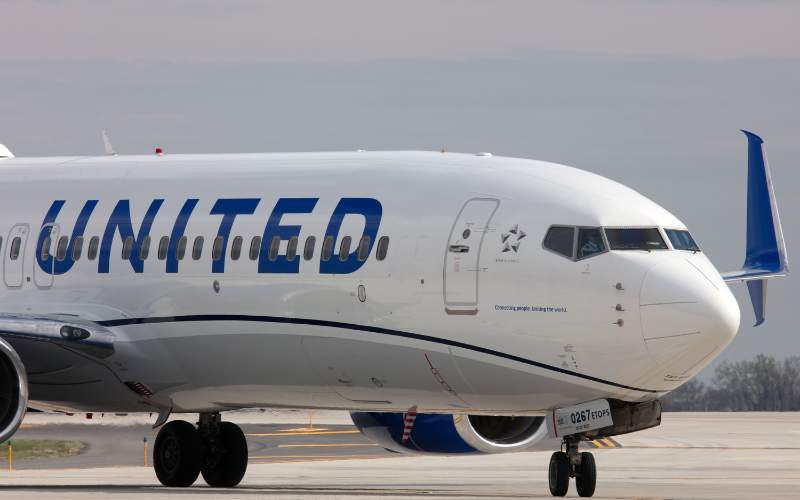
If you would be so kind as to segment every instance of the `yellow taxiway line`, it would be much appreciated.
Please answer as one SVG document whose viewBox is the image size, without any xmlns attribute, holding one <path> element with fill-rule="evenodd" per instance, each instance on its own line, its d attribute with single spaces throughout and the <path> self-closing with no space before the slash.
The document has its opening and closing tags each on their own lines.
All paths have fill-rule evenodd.
<svg viewBox="0 0 800 500">
<path fill-rule="evenodd" d="M 376 457 L 376 455 L 367 455 L 363 454 L 361 455 L 278 455 L 254 456 L 248 457 L 252 460 L 267 460 L 290 459 L 327 459 L 350 458 L 355 458 Z M 380 458 L 385 458 L 387 457 L 380 456 Z"/>
<path fill-rule="evenodd" d="M 386 458 L 386 456 L 380 455 L 307 455 L 285 456 L 275 456 L 251 457 L 250 464 L 273 464 L 282 462 L 285 463 L 295 463 L 321 461 L 352 460 L 357 460 Z"/>
<path fill-rule="evenodd" d="M 374 443 L 318 443 L 316 444 L 281 444 L 276 447 L 281 448 L 290 448 L 313 447 L 364 447 L 379 446 Z"/>
<path fill-rule="evenodd" d="M 361 432 L 357 430 L 344 430 L 340 431 L 305 431 L 301 432 L 289 431 L 285 431 L 270 433 L 253 433 L 247 434 L 247 436 L 258 437 L 295 436 L 322 435 L 349 434 L 358 434 Z"/>
</svg>

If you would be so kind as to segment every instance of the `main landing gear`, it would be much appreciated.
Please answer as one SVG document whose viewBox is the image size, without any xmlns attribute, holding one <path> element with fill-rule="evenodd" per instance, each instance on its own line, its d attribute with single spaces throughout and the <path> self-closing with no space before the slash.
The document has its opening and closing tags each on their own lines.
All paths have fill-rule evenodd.
<svg viewBox="0 0 800 500">
<path fill-rule="evenodd" d="M 590 497 L 594 494 L 596 483 L 596 468 L 593 455 L 588 452 L 579 452 L 578 448 L 580 440 L 579 436 L 566 436 L 563 442 L 563 448 L 567 450 L 553 453 L 550 460 L 548 478 L 551 495 L 563 497 L 567 494 L 570 478 L 574 476 L 578 493 L 582 497 Z"/>
<path fill-rule="evenodd" d="M 248 462 L 248 452 L 246 438 L 238 425 L 228 422 L 222 422 L 219 413 L 201 413 L 197 427 L 185 421 L 172 421 L 163 426 L 157 436 L 153 452 L 153 462 L 156 475 L 162 484 L 169 487 L 187 487 L 192 485 L 201 473 L 207 484 L 214 487 L 234 487 L 241 481 L 246 471 Z"/>
</svg>

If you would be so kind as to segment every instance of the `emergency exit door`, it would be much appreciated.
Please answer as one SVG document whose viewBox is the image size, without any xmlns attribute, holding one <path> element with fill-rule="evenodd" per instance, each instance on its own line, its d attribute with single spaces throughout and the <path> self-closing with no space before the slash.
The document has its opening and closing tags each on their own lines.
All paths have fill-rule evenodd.
<svg viewBox="0 0 800 500">
<path fill-rule="evenodd" d="M 480 263 L 481 251 L 485 236 L 493 216 L 499 206 L 499 200 L 490 198 L 474 198 L 467 201 L 460 210 L 451 229 L 446 248 L 444 266 L 444 302 L 446 314 L 477 314 L 479 301 Z"/>
<path fill-rule="evenodd" d="M 4 257 L 4 264 L 3 275 L 5 284 L 9 287 L 15 288 L 23 286 L 24 274 L 24 269 L 25 253 L 29 232 L 29 226 L 26 224 L 17 224 L 13 226 L 8 235 L 3 253 Z"/>
<path fill-rule="evenodd" d="M 34 265 L 34 282 L 38 288 L 48 288 L 52 286 L 54 281 L 55 251 L 59 236 L 59 225 L 56 223 L 43 224 L 39 237 L 39 242 L 35 250 Z"/>
</svg>

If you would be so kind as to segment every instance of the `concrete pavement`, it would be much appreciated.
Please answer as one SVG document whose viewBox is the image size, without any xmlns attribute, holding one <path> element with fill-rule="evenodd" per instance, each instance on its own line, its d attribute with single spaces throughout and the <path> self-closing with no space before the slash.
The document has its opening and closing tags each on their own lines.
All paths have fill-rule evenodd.
<svg viewBox="0 0 800 500">
<path fill-rule="evenodd" d="M 260 436 L 261 440 L 272 437 L 275 450 L 292 450 L 290 459 L 253 458 L 243 485 L 235 490 L 218 490 L 205 487 L 200 480 L 191 489 L 171 490 L 159 487 L 151 469 L 140 466 L 116 466 L 75 469 L 54 468 L 0 472 L 0 498 L 169 498 L 201 497 L 250 498 L 269 496 L 284 498 L 549 498 L 546 477 L 549 452 L 536 452 L 501 455 L 457 457 L 412 457 L 374 453 L 375 458 L 363 458 L 358 446 L 335 446 L 359 443 L 357 434 L 330 434 L 328 442 L 319 442 L 323 435 L 284 439 L 280 436 Z M 598 485 L 595 498 L 748 499 L 752 498 L 795 499 L 800 497 L 800 413 L 763 414 L 665 414 L 662 427 L 616 438 L 623 448 L 595 450 L 598 469 Z M 280 444 L 332 444 L 322 447 L 276 448 Z M 285 424 L 260 424 L 269 427 L 270 433 Z M 569 496 L 576 496 L 573 483 Z"/>
</svg>

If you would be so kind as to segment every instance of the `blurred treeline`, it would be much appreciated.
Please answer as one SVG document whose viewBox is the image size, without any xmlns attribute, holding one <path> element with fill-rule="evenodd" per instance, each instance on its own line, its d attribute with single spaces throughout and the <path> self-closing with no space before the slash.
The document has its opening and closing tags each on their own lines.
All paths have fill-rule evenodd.
<svg viewBox="0 0 800 500">
<path fill-rule="evenodd" d="M 669 411 L 800 411 L 800 356 L 791 356 L 780 361 L 770 356 L 758 355 L 751 360 L 732 362 L 724 362 L 717 367 L 714 375 L 708 384 L 694 378 L 662 399 L 663 409 Z"/>
</svg>

